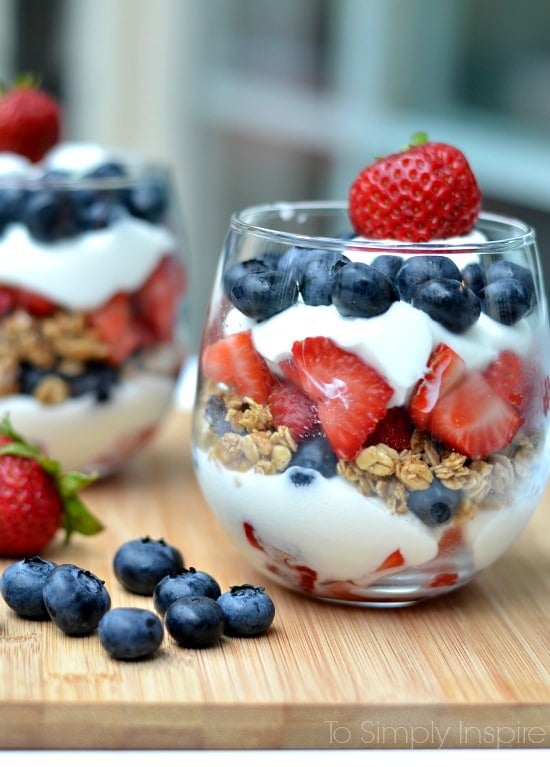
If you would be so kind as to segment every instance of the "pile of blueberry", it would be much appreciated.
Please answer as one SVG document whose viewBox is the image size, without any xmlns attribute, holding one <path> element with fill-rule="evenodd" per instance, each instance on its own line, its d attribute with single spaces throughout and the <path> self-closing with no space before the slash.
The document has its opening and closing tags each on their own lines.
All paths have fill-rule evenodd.
<svg viewBox="0 0 550 767">
<path fill-rule="evenodd" d="M 129 215 L 156 224 L 165 216 L 168 204 L 167 186 L 161 181 L 133 183 L 127 167 L 117 162 L 109 162 L 100 165 L 78 180 L 78 186 L 68 188 L 72 178 L 70 172 L 57 170 L 46 171 L 32 186 L 18 186 L 16 180 L 11 187 L 4 186 L 0 188 L 0 236 L 10 223 L 24 224 L 33 238 L 40 242 L 49 243 L 76 236 L 82 233 L 105 228 L 121 218 Z M 91 182 L 97 182 L 93 188 L 85 186 Z"/>
<path fill-rule="evenodd" d="M 536 303 L 535 285 L 530 269 L 510 261 L 495 261 L 484 270 L 479 263 L 470 263 L 462 270 L 448 257 L 440 255 L 418 255 L 405 259 L 400 256 L 379 254 L 370 265 L 352 261 L 343 253 L 294 247 L 282 253 L 268 253 L 230 266 L 224 271 L 223 286 L 225 294 L 237 309 L 255 321 L 262 321 L 292 306 L 300 297 L 305 304 L 315 306 L 333 304 L 342 316 L 368 318 L 383 314 L 397 299 L 408 302 L 454 333 L 462 333 L 474 324 L 482 311 L 501 324 L 512 325 L 531 311 Z"/>
<path fill-rule="evenodd" d="M 5 601 L 20 617 L 32 620 L 51 620 L 67 635 L 77 637 L 87 636 L 96 631 L 101 645 L 114 658 L 121 660 L 135 660 L 147 658 L 154 654 L 163 642 L 165 629 L 180 647 L 201 648 L 213 645 L 223 636 L 250 637 L 262 635 L 271 626 L 275 613 L 274 604 L 263 587 L 247 584 L 231 587 L 223 594 L 217 581 L 208 573 L 184 566 L 183 556 L 178 549 L 162 540 L 156 540 L 147 536 L 126 542 L 116 552 L 113 562 L 115 577 L 128 592 L 153 597 L 154 610 L 135 607 L 111 607 L 111 599 L 104 582 L 94 574 L 74 564 L 56 564 L 37 556 L 23 559 L 7 567 L 0 577 L 0 592 Z"/>
<path fill-rule="evenodd" d="M 112 390 L 119 381 L 119 370 L 112 365 L 100 361 L 92 360 L 85 363 L 80 371 L 76 373 L 66 371 L 60 365 L 49 368 L 39 367 L 27 361 L 20 362 L 17 377 L 18 393 L 33 395 L 40 383 L 46 378 L 52 375 L 62 379 L 67 386 L 69 397 L 79 397 L 91 393 L 97 402 L 107 402 L 111 397 Z"/>
</svg>

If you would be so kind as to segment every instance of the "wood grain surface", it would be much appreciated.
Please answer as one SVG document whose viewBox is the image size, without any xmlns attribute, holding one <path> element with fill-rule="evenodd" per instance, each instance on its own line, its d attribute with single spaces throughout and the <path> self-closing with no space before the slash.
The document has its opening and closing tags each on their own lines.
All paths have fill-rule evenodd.
<svg viewBox="0 0 550 767">
<path fill-rule="evenodd" d="M 224 638 L 217 646 L 201 650 L 180 649 L 168 636 L 152 660 L 126 663 L 113 660 L 103 650 L 96 635 L 69 639 L 52 624 L 20 620 L 3 601 L 0 605 L 0 748 L 119 748 L 123 749 L 174 748 L 326 748 L 546 747 L 550 746 L 550 670 L 548 613 L 550 590 L 550 489 L 521 538 L 499 562 L 454 594 L 412 607 L 379 610 L 330 605 L 296 595 L 266 580 L 242 560 L 209 512 L 194 480 L 189 445 L 189 415 L 174 411 L 154 443 L 117 476 L 97 483 L 85 492 L 86 501 L 107 527 L 94 539 L 76 538 L 67 546 L 56 542 L 44 555 L 58 562 L 76 562 L 105 579 L 114 606 L 131 605 L 152 607 L 152 599 L 126 593 L 112 575 L 112 558 L 117 547 L 128 539 L 145 535 L 161 537 L 182 549 L 187 565 L 210 571 L 224 588 L 243 582 L 265 584 L 276 605 L 276 619 L 267 635 L 254 639 Z M 0 559 L 0 571 L 10 563 Z"/>
</svg>

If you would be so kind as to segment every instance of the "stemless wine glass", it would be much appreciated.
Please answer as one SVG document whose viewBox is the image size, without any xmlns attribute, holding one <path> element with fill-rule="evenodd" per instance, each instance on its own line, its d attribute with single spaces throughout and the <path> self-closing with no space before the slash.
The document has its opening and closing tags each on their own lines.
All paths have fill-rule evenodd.
<svg viewBox="0 0 550 767">
<path fill-rule="evenodd" d="M 205 322 L 194 416 L 193 450 L 197 477 L 210 508 L 239 548 L 255 567 L 290 589 L 322 599 L 366 605 L 405 605 L 454 590 L 495 561 L 511 546 L 537 507 L 549 474 L 548 413 L 550 407 L 548 317 L 535 234 L 525 223 L 484 212 L 468 236 L 422 244 L 370 241 L 352 236 L 345 202 L 300 202 L 248 208 L 232 216 Z"/>
<path fill-rule="evenodd" d="M 186 353 L 186 324 L 184 313 L 187 256 L 183 233 L 183 222 L 169 168 L 124 155 L 112 155 L 92 146 L 69 145 L 59 148 L 38 167 L 0 155 L 0 195 L 0 412 L 9 418 L 14 428 L 68 468 L 110 474 L 148 442 L 171 404 L 176 380 Z"/>
</svg>

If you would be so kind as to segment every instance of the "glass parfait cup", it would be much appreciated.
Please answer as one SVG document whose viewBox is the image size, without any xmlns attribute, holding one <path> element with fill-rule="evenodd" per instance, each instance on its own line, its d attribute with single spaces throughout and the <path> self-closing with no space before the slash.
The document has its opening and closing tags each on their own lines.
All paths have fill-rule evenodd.
<svg viewBox="0 0 550 767">
<path fill-rule="evenodd" d="M 101 475 L 111 474 L 149 442 L 172 403 L 177 378 L 187 351 L 185 307 L 187 257 L 182 217 L 169 168 L 127 156 L 112 156 L 94 146 L 66 145 L 39 166 L 24 165 L 23 160 L 0 163 L 0 196 L 0 413 L 9 416 L 14 428 L 69 470 L 96 471 Z"/>
<path fill-rule="evenodd" d="M 538 506 L 549 472 L 548 426 L 550 409 L 548 315 L 534 231 L 522 222 L 483 212 L 474 231 L 462 238 L 421 244 L 371 241 L 352 236 L 345 202 L 301 202 L 251 207 L 233 215 L 217 271 L 202 337 L 193 427 L 193 452 L 197 478 L 209 507 L 238 548 L 254 567 L 284 586 L 314 598 L 371 606 L 401 606 L 457 589 L 506 553 Z"/>
</svg>

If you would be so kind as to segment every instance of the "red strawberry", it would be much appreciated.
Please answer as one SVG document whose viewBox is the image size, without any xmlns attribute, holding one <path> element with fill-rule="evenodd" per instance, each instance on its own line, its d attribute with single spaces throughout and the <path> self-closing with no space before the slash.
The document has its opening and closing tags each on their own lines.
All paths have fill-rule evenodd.
<svg viewBox="0 0 550 767">
<path fill-rule="evenodd" d="M 223 383 L 234 388 L 241 397 L 247 396 L 259 404 L 267 404 L 269 394 L 276 381 L 265 361 L 254 347 L 250 331 L 242 331 L 235 334 L 227 336 L 205 347 L 202 353 L 202 371 L 204 376 L 219 383 Z"/>
<path fill-rule="evenodd" d="M 466 366 L 464 360 L 445 344 L 441 343 L 432 351 L 427 364 L 427 371 L 424 377 L 417 383 L 410 400 L 409 409 L 412 420 L 418 429 L 426 431 L 431 413 L 437 401 L 463 377 L 466 371 Z"/>
<path fill-rule="evenodd" d="M 179 306 L 179 302 L 185 288 L 185 276 L 182 264 L 175 256 L 167 255 L 160 262 L 141 289 L 132 298 L 137 315 L 152 331 L 155 338 L 160 341 L 170 341 L 176 323 Z"/>
<path fill-rule="evenodd" d="M 491 363 L 484 373 L 484 377 L 495 391 L 506 400 L 516 407 L 521 408 L 524 398 L 524 387 L 526 383 L 524 366 L 522 360 L 513 352 L 509 350 L 503 350 L 499 354 L 495 361 Z"/>
<path fill-rule="evenodd" d="M 446 445 L 470 458 L 484 457 L 507 446 L 521 425 L 522 419 L 517 410 L 495 392 L 479 371 L 470 371 L 436 403 L 429 420 L 429 430 L 432 436 Z"/>
<path fill-rule="evenodd" d="M 56 304 L 49 299 L 37 293 L 21 289 L 15 290 L 15 299 L 17 306 L 34 316 L 47 316 L 53 313 L 56 308 Z"/>
<path fill-rule="evenodd" d="M 388 402 L 393 394 L 393 390 L 375 369 L 363 362 L 356 354 L 341 349 L 330 339 L 323 337 L 311 337 L 294 343 L 292 349 L 293 361 L 301 387 L 317 404 L 322 427 L 335 453 L 339 458 L 352 460 L 361 449 L 367 438 L 375 428 L 379 420 L 385 416 Z"/>
<path fill-rule="evenodd" d="M 463 153 L 454 147 L 443 143 L 427 142 L 424 134 L 412 138 L 415 143 L 403 151 L 378 159 L 361 171 L 350 187 L 349 196 L 349 214 L 352 225 L 358 234 L 373 239 L 393 239 L 410 242 L 420 242 L 466 234 L 474 225 L 481 207 L 481 195 L 477 182 Z"/>
<path fill-rule="evenodd" d="M 272 417 L 273 423 L 277 428 L 283 426 L 288 427 L 294 440 L 299 441 L 305 437 L 312 436 L 320 430 L 320 425 L 317 406 L 304 392 L 295 385 L 289 382 L 276 383 L 268 396 L 268 403 Z"/>
<path fill-rule="evenodd" d="M 385 444 L 398 451 L 410 448 L 410 441 L 414 428 L 414 426 L 406 409 L 401 407 L 391 407 L 387 412 L 383 419 L 379 421 L 376 427 L 367 440 L 367 445 Z"/>
<path fill-rule="evenodd" d="M 92 475 L 86 475 L 75 472 L 63 473 L 58 463 L 43 456 L 36 446 L 28 443 L 14 431 L 7 417 L 0 423 L 0 556 L 14 558 L 36 555 L 52 540 L 60 526 L 65 529 L 67 540 L 74 531 L 89 535 L 97 534 L 103 527 L 76 495 L 96 478 Z"/>
<path fill-rule="evenodd" d="M 130 298 L 127 293 L 119 292 L 99 308 L 88 315 L 88 321 L 97 332 L 100 338 L 109 348 L 109 361 L 114 364 L 119 364 L 126 359 L 137 346 L 140 340 L 139 332 L 134 325 Z"/>
<path fill-rule="evenodd" d="M 397 567 L 401 567 L 405 562 L 405 560 L 400 550 L 401 549 L 396 549 L 387 556 L 379 567 L 376 568 L 376 573 L 388 569 L 392 569 Z"/>
<path fill-rule="evenodd" d="M 0 151 L 11 152 L 27 157 L 32 162 L 39 162 L 47 152 L 57 144 L 60 139 L 62 118 L 60 105 L 55 98 L 39 88 L 36 83 L 27 78 L 18 83 L 10 90 L 5 91 L 0 97 Z"/>
</svg>

